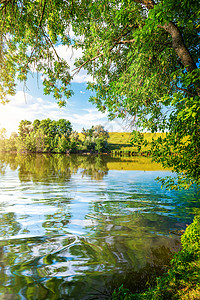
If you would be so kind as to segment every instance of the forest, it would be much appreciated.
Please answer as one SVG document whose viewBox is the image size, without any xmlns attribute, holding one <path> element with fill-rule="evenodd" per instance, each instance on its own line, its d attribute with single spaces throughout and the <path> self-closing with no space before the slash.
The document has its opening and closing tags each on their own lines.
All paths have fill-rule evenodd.
<svg viewBox="0 0 200 300">
<path fill-rule="evenodd" d="M 85 130 L 84 127 L 80 135 L 77 131 L 73 131 L 70 121 L 63 119 L 59 119 L 58 121 L 52 120 L 48 118 L 48 119 L 39 120 L 37 119 L 33 121 L 33 123 L 27 120 L 22 120 L 19 125 L 18 134 L 16 132 L 12 132 L 9 138 L 6 138 L 6 129 L 2 128 L 0 131 L 0 152 L 17 152 L 24 153 L 28 152 L 35 153 L 82 153 L 86 152 L 95 153 L 102 153 L 108 151 L 108 141 L 109 135 L 107 131 L 101 125 L 93 126 L 89 129 Z"/>
</svg>

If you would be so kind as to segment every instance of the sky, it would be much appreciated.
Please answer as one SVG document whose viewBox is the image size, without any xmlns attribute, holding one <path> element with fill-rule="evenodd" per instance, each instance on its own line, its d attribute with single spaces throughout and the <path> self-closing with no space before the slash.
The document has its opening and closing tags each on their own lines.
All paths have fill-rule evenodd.
<svg viewBox="0 0 200 300">
<path fill-rule="evenodd" d="M 107 115 L 98 111 L 95 106 L 88 101 L 93 92 L 86 90 L 87 82 L 93 79 L 87 74 L 86 70 L 81 70 L 74 78 L 71 86 L 74 94 L 68 101 L 66 106 L 60 109 L 52 95 L 43 95 L 43 89 L 41 75 L 34 73 L 28 77 L 25 90 L 22 82 L 17 85 L 16 95 L 9 97 L 10 102 L 5 105 L 0 105 L 0 128 L 6 128 L 8 138 L 12 131 L 17 132 L 19 124 L 21 120 L 28 120 L 32 122 L 36 119 L 42 120 L 43 119 L 50 118 L 51 120 L 66 119 L 70 121 L 74 130 L 81 132 L 83 128 L 87 129 L 99 124 L 103 125 L 105 129 L 111 132 L 120 131 L 118 132 L 130 131 L 122 120 L 117 119 L 112 122 L 108 120 Z M 59 45 L 56 50 L 60 57 L 66 59 L 72 70 L 74 67 L 74 59 L 81 56 L 81 50 L 75 50 L 73 51 L 65 46 Z"/>
</svg>

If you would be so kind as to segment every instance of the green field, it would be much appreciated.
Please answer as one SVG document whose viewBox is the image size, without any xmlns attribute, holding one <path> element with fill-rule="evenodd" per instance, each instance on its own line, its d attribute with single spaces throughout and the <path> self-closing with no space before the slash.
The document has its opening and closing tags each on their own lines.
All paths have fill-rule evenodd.
<svg viewBox="0 0 200 300">
<path fill-rule="evenodd" d="M 130 132 L 109 132 L 109 136 L 108 141 L 110 151 L 115 153 L 122 151 L 123 154 L 128 154 L 130 152 L 132 156 L 132 152 L 133 153 L 137 154 L 138 152 L 137 145 L 135 145 L 135 146 L 131 144 L 132 133 Z M 144 133 L 144 138 L 149 142 L 153 141 L 152 140 L 152 138 L 156 139 L 161 136 L 163 137 L 166 134 L 164 133 Z M 150 146 L 146 146 L 145 148 L 143 145 L 140 152 L 143 153 L 148 152 L 146 151 L 150 150 Z M 84 137 L 82 133 L 79 133 L 79 137 L 83 142 L 84 138 Z"/>
<path fill-rule="evenodd" d="M 111 151 L 121 151 L 126 152 L 128 153 L 129 151 L 133 152 L 137 152 L 137 147 L 133 145 L 131 145 L 131 138 L 132 136 L 130 132 L 110 132 L 109 135 L 108 144 L 109 142 Z M 156 139 L 161 136 L 166 135 L 162 133 L 144 133 L 144 137 L 149 143 L 152 139 L 152 138 Z M 145 152 L 149 150 L 150 149 L 147 145 L 147 147 L 143 147 L 141 148 L 141 152 Z"/>
</svg>

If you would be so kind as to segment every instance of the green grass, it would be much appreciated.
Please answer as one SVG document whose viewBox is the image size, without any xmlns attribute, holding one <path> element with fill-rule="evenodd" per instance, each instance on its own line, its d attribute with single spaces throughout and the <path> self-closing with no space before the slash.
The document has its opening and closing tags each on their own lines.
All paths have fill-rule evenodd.
<svg viewBox="0 0 200 300">
<path fill-rule="evenodd" d="M 132 136 L 130 132 L 110 132 L 109 135 L 108 143 L 109 143 L 111 151 L 120 151 L 127 152 L 129 151 L 134 152 L 138 152 L 137 147 L 131 144 L 131 138 Z M 152 138 L 156 139 L 160 136 L 164 136 L 166 134 L 162 133 L 144 133 L 144 138 L 149 142 L 153 141 L 152 140 Z M 145 152 L 151 149 L 150 148 L 149 146 L 146 147 L 142 146 L 141 151 L 141 152 Z"/>
<path fill-rule="evenodd" d="M 109 136 L 108 143 L 115 145 L 130 145 L 131 135 L 131 133 L 129 132 L 109 132 Z"/>
<path fill-rule="evenodd" d="M 132 136 L 131 132 L 109 132 L 109 136 L 108 140 L 109 148 L 111 151 L 112 152 L 117 151 L 121 151 L 127 153 L 130 151 L 130 152 L 134 152 L 138 153 L 137 147 L 131 144 L 131 140 Z M 163 133 L 144 133 L 144 138 L 149 142 L 153 141 L 152 140 L 152 138 L 156 139 L 160 136 L 165 136 L 165 134 Z M 149 146 L 146 147 L 142 146 L 141 151 L 142 152 L 146 152 L 151 149 L 150 148 Z M 79 136 L 80 140 L 83 140 L 84 138 L 83 134 L 79 132 Z"/>
</svg>

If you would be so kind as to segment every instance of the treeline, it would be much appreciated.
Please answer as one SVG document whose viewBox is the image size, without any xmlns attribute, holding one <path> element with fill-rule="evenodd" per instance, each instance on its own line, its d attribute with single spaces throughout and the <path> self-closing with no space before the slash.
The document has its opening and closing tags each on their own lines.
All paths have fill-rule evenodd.
<svg viewBox="0 0 200 300">
<path fill-rule="evenodd" d="M 13 132 L 8 139 L 6 136 L 6 129 L 2 128 L 0 131 L 0 151 L 7 152 L 27 152 L 46 153 L 44 152 L 53 153 L 77 153 L 81 152 L 100 153 L 108 151 L 108 141 L 109 135 L 107 131 L 101 125 L 93 126 L 89 129 L 85 130 L 83 127 L 81 134 L 76 131 L 74 131 L 70 122 L 70 121 L 64 119 L 60 119 L 57 121 L 49 119 L 40 120 L 36 119 L 33 123 L 27 120 L 22 120 L 19 125 L 18 129 L 18 133 Z"/>
</svg>

